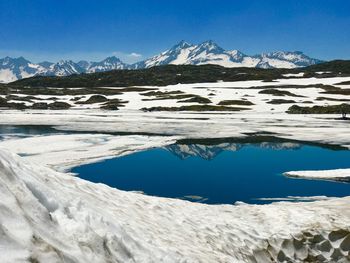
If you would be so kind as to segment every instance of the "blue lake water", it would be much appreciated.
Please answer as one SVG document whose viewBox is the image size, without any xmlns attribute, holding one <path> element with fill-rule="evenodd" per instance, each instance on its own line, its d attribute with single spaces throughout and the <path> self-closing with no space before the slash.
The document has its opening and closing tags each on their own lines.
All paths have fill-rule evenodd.
<svg viewBox="0 0 350 263">
<path fill-rule="evenodd" d="M 258 198 L 280 198 L 290 196 L 345 196 L 350 195 L 350 184 L 337 182 L 286 178 L 281 173 L 292 170 L 311 170 L 345 168 L 350 168 L 350 150 L 335 150 L 307 145 L 271 143 L 243 144 L 221 143 L 223 144 L 207 146 L 203 145 L 173 145 L 163 149 L 154 149 L 79 167 L 74 168 L 72 172 L 77 173 L 79 177 L 94 182 L 103 183 L 122 190 L 141 191 L 149 195 L 176 198 L 180 198 L 212 204 L 223 203 L 232 204 L 237 201 L 241 201 L 249 203 L 265 203 L 269 202 Z"/>
</svg>

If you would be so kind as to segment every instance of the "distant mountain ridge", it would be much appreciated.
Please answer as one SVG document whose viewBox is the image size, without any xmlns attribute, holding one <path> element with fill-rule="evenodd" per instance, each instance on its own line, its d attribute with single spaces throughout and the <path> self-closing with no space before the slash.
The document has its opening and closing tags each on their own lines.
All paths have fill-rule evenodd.
<svg viewBox="0 0 350 263">
<path fill-rule="evenodd" d="M 206 160 L 211 160 L 218 156 L 221 152 L 226 151 L 230 151 L 234 152 L 242 149 L 245 145 L 241 143 L 222 143 L 215 145 L 191 144 L 174 144 L 164 147 L 165 149 L 181 159 L 184 160 L 190 157 L 199 157 Z M 271 142 L 261 142 L 263 143 L 249 144 L 249 145 L 261 148 L 278 150 L 289 149 L 297 149 L 301 147 L 301 145 L 297 143 L 289 142 L 283 142 L 279 143 Z"/>
<path fill-rule="evenodd" d="M 292 68 L 308 66 L 323 62 L 323 61 L 309 57 L 299 51 L 292 52 L 280 51 L 251 56 L 245 54 L 238 50 L 225 50 L 212 41 L 207 41 L 197 45 L 193 45 L 183 41 L 182 41 L 170 49 L 150 58 L 132 65 L 132 67 L 137 69 L 170 64 L 180 65 L 181 64 L 199 65 L 208 64 L 213 64 L 228 67 L 247 67 L 270 68 Z"/>
<path fill-rule="evenodd" d="M 90 62 L 82 60 L 76 63 L 71 60 L 62 60 L 56 63 L 46 61 L 36 64 L 29 61 L 22 57 L 15 58 L 7 57 L 0 59 L 0 82 L 5 83 L 34 76 L 66 76 L 75 74 L 101 72 L 119 69 L 141 69 L 170 64 L 177 65 L 197 65 L 212 64 L 227 67 L 246 67 L 269 68 L 292 68 L 303 67 L 318 64 L 324 61 L 308 57 L 300 51 L 290 52 L 280 51 L 251 56 L 245 54 L 238 50 L 225 50 L 210 40 L 197 45 L 190 44 L 184 41 L 180 42 L 169 49 L 159 54 L 145 60 L 132 64 L 125 63 L 115 56 L 108 57 L 100 62 Z"/>
<path fill-rule="evenodd" d="M 79 65 L 85 70 L 85 73 L 91 73 L 108 71 L 118 69 L 127 69 L 131 66 L 125 63 L 124 63 L 118 58 L 114 56 L 111 56 L 99 62 L 95 62 L 79 61 L 78 64 Z"/>
</svg>

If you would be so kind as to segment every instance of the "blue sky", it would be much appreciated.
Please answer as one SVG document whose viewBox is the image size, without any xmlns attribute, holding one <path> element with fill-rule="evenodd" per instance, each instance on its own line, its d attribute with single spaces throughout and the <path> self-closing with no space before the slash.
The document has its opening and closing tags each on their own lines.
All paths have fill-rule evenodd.
<svg viewBox="0 0 350 263">
<path fill-rule="evenodd" d="M 183 39 L 194 44 L 211 39 L 226 49 L 238 49 L 247 54 L 255 54 L 268 51 L 285 50 L 300 50 L 313 57 L 329 60 L 339 58 L 350 59 L 350 0 L 247 0 L 243 1 L 227 0 L 179 0 L 175 1 L 157 0 L 130 0 L 126 1 L 110 0 L 0 0 L 0 57 L 22 55 L 36 62 L 43 60 L 55 61 L 64 58 L 98 60 L 110 55 L 116 55 L 128 62 L 134 62 L 163 51 Z"/>
</svg>

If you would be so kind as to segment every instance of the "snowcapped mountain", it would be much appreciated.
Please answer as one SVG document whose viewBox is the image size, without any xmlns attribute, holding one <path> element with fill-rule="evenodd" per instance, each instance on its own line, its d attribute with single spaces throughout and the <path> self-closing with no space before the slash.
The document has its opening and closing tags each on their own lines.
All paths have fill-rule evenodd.
<svg viewBox="0 0 350 263">
<path fill-rule="evenodd" d="M 62 60 L 57 63 L 52 63 L 47 61 L 36 64 L 30 62 L 22 57 L 16 58 L 4 57 L 6 58 L 0 59 L 0 83 L 3 82 L 4 83 L 11 82 L 16 80 L 30 77 L 39 75 L 48 76 L 65 76 L 73 74 L 79 74 L 86 71 L 77 64 L 70 60 Z"/>
<path fill-rule="evenodd" d="M 219 154 L 224 151 L 230 151 L 234 152 L 240 150 L 244 145 L 240 143 L 220 143 L 222 144 L 212 145 L 190 144 L 174 144 L 164 147 L 167 150 L 176 156 L 183 160 L 192 157 L 199 157 L 206 160 L 211 160 L 215 158 Z M 263 142 L 258 144 L 250 144 L 253 146 L 261 148 L 278 150 L 287 149 L 297 149 L 301 147 L 301 145 L 297 143 L 285 142 L 280 143 L 272 142 Z"/>
<path fill-rule="evenodd" d="M 118 69 L 125 69 L 129 68 L 129 65 L 124 63 L 118 58 L 114 56 L 110 57 L 108 57 L 100 62 L 90 62 L 85 68 L 87 73 L 90 73 L 108 71 Z"/>
<path fill-rule="evenodd" d="M 52 64 L 47 68 L 45 73 L 41 74 L 37 74 L 39 75 L 54 76 L 65 76 L 75 74 L 79 74 L 85 72 L 85 70 L 76 63 L 70 60 L 62 60 L 57 63 L 53 64 Z"/>
<path fill-rule="evenodd" d="M 6 58 L 0 59 L 0 82 L 6 83 L 29 77 L 41 75 L 42 76 L 66 76 L 74 74 L 87 73 L 99 72 L 108 71 L 116 69 L 125 69 L 131 67 L 127 64 L 123 63 L 119 58 L 115 57 L 109 57 L 99 62 L 94 62 L 80 61 L 76 63 L 71 60 L 62 60 L 56 63 L 46 61 L 36 64 L 31 62 L 27 60 L 22 57 L 16 58 L 4 57 Z"/>
<path fill-rule="evenodd" d="M 44 62 L 37 63 L 44 68 L 48 68 L 53 65 L 54 65 L 54 63 L 46 61 L 42 61 Z"/>
<path fill-rule="evenodd" d="M 91 63 L 87 61 L 83 60 L 82 60 L 78 62 L 77 65 L 86 70 L 88 69 Z"/>
<path fill-rule="evenodd" d="M 264 53 L 256 57 L 260 59 L 260 63 L 256 66 L 263 68 L 288 68 L 303 67 L 320 63 L 323 62 L 320 60 L 311 58 L 307 56 L 300 51 L 290 52 L 276 51 L 278 52 Z"/>
<path fill-rule="evenodd" d="M 271 68 L 293 68 L 307 66 L 322 62 L 322 61 L 308 57 L 299 51 L 293 52 L 287 52 L 281 51 L 269 53 L 264 53 L 260 55 L 249 56 L 237 50 L 231 50 L 229 51 L 225 50 L 212 41 L 210 40 L 197 45 L 193 45 L 186 42 L 182 41 L 168 50 L 165 51 L 160 54 L 133 65 L 133 68 L 145 68 L 162 65 L 171 64 L 177 65 L 182 64 L 200 65 L 207 64 L 211 64 L 220 65 L 226 67 L 248 67 Z"/>
<path fill-rule="evenodd" d="M 187 57 L 190 50 L 192 46 L 186 42 L 185 41 L 181 41 L 170 49 L 158 55 L 152 57 L 146 60 L 133 64 L 132 67 L 136 69 L 146 68 L 163 65 L 172 64 L 178 60 L 179 60 L 179 64 L 185 64 L 186 60 L 180 61 L 182 57 L 183 58 Z"/>
<path fill-rule="evenodd" d="M 2 59 L 0 59 L 0 82 L 11 82 L 16 80 L 33 76 L 37 74 L 41 74 L 45 72 L 45 68 L 39 64 L 34 64 L 27 60 L 22 57 L 14 58 L 6 57 Z"/>
<path fill-rule="evenodd" d="M 190 144 L 189 145 L 183 144 L 177 144 L 169 145 L 164 148 L 178 157 L 183 160 L 188 158 L 191 157 L 199 157 L 206 160 L 210 160 L 214 159 L 217 155 L 224 151 L 236 151 L 242 148 L 242 144 L 230 143 L 221 143 L 223 144 L 213 145 Z"/>
<path fill-rule="evenodd" d="M 134 64 L 133 67 L 137 69 L 170 64 L 178 65 L 185 64 L 197 65 L 210 64 L 215 64 L 228 67 L 229 66 L 238 66 L 243 60 L 245 56 L 244 54 L 237 50 L 230 51 L 226 51 L 220 47 L 212 41 L 207 41 L 202 43 L 198 45 L 192 45 L 184 41 L 182 41 L 170 49 L 159 54 L 144 61 Z"/>
<path fill-rule="evenodd" d="M 50 76 L 65 76 L 73 74 L 101 72 L 119 69 L 141 69 L 156 66 L 172 64 L 177 65 L 194 65 L 213 64 L 228 67 L 247 67 L 270 68 L 291 68 L 302 67 L 317 64 L 323 61 L 311 58 L 299 51 L 291 52 L 280 51 L 251 56 L 245 54 L 237 50 L 225 50 L 210 40 L 196 45 L 190 44 L 184 41 L 180 42 L 171 48 L 161 53 L 143 61 L 130 65 L 123 62 L 115 56 L 109 57 L 99 62 L 90 62 L 82 60 L 77 63 L 70 60 L 62 60 L 56 63 L 53 63 L 45 61 L 37 64 L 30 62 L 22 57 L 16 58 L 6 57 L 0 60 L 0 81 L 5 83 L 14 81 L 20 79 L 39 75 Z"/>
</svg>

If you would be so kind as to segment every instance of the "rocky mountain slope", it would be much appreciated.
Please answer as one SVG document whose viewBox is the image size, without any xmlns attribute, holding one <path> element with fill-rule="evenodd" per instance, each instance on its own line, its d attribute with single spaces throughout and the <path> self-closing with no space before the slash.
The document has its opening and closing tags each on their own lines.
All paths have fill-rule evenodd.
<svg viewBox="0 0 350 263">
<path fill-rule="evenodd" d="M 293 52 L 288 52 L 280 51 L 251 56 L 245 54 L 238 50 L 225 50 L 212 41 L 207 41 L 197 45 L 193 45 L 183 41 L 158 55 L 152 57 L 136 64 L 132 65 L 133 68 L 146 68 L 156 66 L 172 64 L 179 65 L 185 64 L 196 65 L 211 64 L 220 65 L 226 67 L 247 67 L 270 68 L 291 68 L 302 67 L 316 64 L 322 62 L 319 60 L 311 58 L 299 51 Z"/>
</svg>

